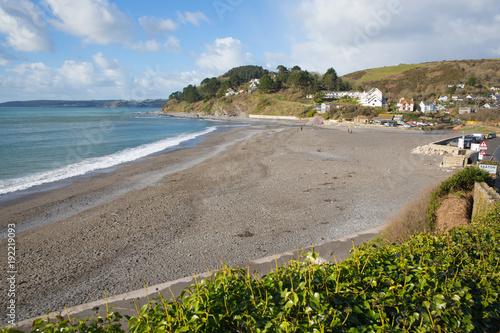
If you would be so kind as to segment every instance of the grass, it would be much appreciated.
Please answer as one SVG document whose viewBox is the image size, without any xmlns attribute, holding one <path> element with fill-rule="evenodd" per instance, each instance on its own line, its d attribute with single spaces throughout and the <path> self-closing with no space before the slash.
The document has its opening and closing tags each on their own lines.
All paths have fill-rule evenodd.
<svg viewBox="0 0 500 333">
<path fill-rule="evenodd" d="M 411 69 L 422 67 L 432 67 L 433 65 L 437 65 L 437 63 L 430 63 L 428 64 L 408 64 L 396 66 L 391 66 L 372 69 L 365 70 L 366 74 L 359 80 L 358 79 L 357 83 L 361 83 L 380 80 L 386 79 L 393 76 L 397 75 Z"/>
<path fill-rule="evenodd" d="M 429 225 L 426 214 L 430 201 L 431 194 L 435 189 L 434 187 L 426 188 L 419 197 L 409 203 L 395 216 L 389 221 L 387 227 L 382 232 L 380 237 L 383 239 L 392 243 L 402 243 L 413 235 L 419 233 L 429 230 Z"/>
<path fill-rule="evenodd" d="M 485 93 L 488 91 L 484 87 L 489 87 L 493 85 L 497 85 L 500 80 L 500 62 L 495 59 L 481 59 L 479 60 L 468 60 L 436 62 L 385 67 L 365 70 L 345 75 L 343 78 L 352 82 L 353 86 L 362 85 L 367 89 L 371 87 L 378 87 L 385 95 L 397 99 L 402 97 L 409 98 L 413 98 L 418 101 L 425 100 L 432 100 L 441 95 L 447 95 L 450 93 L 449 84 L 466 83 L 471 77 L 475 77 L 478 84 L 484 88 L 474 87 L 476 88 L 468 87 L 464 90 L 460 89 L 456 92 L 461 95 L 467 93 Z"/>
</svg>

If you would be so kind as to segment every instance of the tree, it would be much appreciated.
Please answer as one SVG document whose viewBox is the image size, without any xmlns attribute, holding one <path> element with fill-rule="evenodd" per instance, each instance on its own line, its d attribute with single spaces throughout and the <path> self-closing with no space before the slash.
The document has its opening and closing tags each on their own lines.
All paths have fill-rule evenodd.
<svg viewBox="0 0 500 333">
<path fill-rule="evenodd" d="M 181 95 L 181 92 L 180 91 L 176 91 L 176 92 L 171 93 L 169 97 L 169 100 L 173 100 L 174 99 L 179 100 Z"/>
<path fill-rule="evenodd" d="M 336 72 L 334 68 L 329 68 L 325 74 L 323 75 L 322 82 L 323 87 L 328 90 L 337 90 L 335 91 L 341 90 L 341 83 L 342 83 Z"/>
<path fill-rule="evenodd" d="M 243 83 L 255 78 L 260 78 L 263 74 L 263 69 L 261 66 L 248 65 L 244 66 L 236 67 L 230 70 L 226 73 L 221 76 L 224 77 L 231 77 L 235 75 L 239 76 L 243 81 Z"/>
<path fill-rule="evenodd" d="M 260 78 L 259 83 L 258 90 L 264 93 L 269 93 L 275 90 L 275 84 L 273 80 L 269 75 L 265 74 Z"/>
<path fill-rule="evenodd" d="M 277 73 L 276 78 L 279 83 L 286 82 L 287 82 L 289 74 L 289 70 L 284 66 L 283 65 L 279 65 L 278 67 L 277 65 Z"/>
<path fill-rule="evenodd" d="M 190 85 L 188 85 L 188 86 L 184 88 L 182 93 L 180 96 L 180 100 L 183 101 L 190 103 L 194 103 L 199 101 L 203 99 L 202 98 L 197 89 L 196 86 Z"/>
<path fill-rule="evenodd" d="M 476 79 L 473 77 L 472 77 L 468 80 L 467 85 L 473 87 L 476 85 Z"/>
<path fill-rule="evenodd" d="M 306 87 L 308 86 L 310 82 L 310 78 L 308 73 L 304 71 L 292 71 L 291 75 L 289 76 L 288 83 L 294 87 L 302 88 Z"/>
<path fill-rule="evenodd" d="M 316 104 L 318 104 L 322 102 L 323 102 L 325 95 L 323 92 L 318 92 L 314 95 L 313 99 Z"/>
<path fill-rule="evenodd" d="M 221 84 L 219 80 L 217 78 L 213 77 L 214 78 L 208 79 L 208 78 L 202 81 L 202 85 L 198 88 L 199 92 L 202 96 L 204 98 L 208 99 L 216 97 L 217 93 L 220 88 Z"/>
<path fill-rule="evenodd" d="M 363 87 L 360 85 L 358 85 L 356 89 L 356 90 L 360 92 L 364 91 Z"/>
<path fill-rule="evenodd" d="M 233 88 L 235 89 L 239 87 L 242 83 L 247 82 L 243 79 L 237 74 L 235 74 L 230 76 L 230 80 Z"/>
</svg>

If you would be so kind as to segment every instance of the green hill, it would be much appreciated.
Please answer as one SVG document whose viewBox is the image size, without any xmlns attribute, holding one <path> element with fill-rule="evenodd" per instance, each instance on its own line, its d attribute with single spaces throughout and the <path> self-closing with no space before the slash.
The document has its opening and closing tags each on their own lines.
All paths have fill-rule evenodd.
<svg viewBox="0 0 500 333">
<path fill-rule="evenodd" d="M 386 95 L 393 98 L 405 97 L 409 98 L 422 99 L 433 95 L 450 94 L 449 84 L 467 83 L 469 79 L 475 78 L 477 86 L 468 88 L 471 92 L 477 93 L 486 92 L 488 87 L 500 85 L 500 59 L 481 59 L 479 60 L 467 60 L 432 62 L 420 64 L 401 64 L 397 66 L 390 66 L 359 71 L 341 77 L 351 82 L 353 86 L 361 86 L 366 89 L 373 87 L 378 87 Z"/>
</svg>

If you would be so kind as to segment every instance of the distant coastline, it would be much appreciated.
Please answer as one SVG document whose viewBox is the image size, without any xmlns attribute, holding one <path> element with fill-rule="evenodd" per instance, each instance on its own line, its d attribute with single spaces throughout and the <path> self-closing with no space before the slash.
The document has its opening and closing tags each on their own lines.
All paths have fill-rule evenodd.
<svg viewBox="0 0 500 333">
<path fill-rule="evenodd" d="M 162 106 L 167 100 L 163 99 L 157 99 L 153 100 L 144 100 L 140 101 L 132 100 L 41 100 L 19 101 L 12 101 L 0 103 L 0 107 L 96 107 L 109 108 L 128 107 L 161 108 Z"/>
</svg>

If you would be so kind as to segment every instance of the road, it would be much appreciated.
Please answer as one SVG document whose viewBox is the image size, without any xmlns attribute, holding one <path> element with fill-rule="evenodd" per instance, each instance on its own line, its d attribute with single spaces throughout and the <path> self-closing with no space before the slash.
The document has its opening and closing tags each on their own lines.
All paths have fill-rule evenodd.
<svg viewBox="0 0 500 333">
<path fill-rule="evenodd" d="M 486 140 L 488 147 L 486 151 L 487 155 L 486 156 L 485 155 L 483 160 L 488 161 L 490 160 L 500 162 L 500 137 L 498 137 L 494 139 Z M 500 178 L 497 178 L 495 182 L 495 186 L 497 189 L 497 191 L 500 191 Z"/>
</svg>

